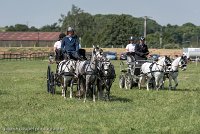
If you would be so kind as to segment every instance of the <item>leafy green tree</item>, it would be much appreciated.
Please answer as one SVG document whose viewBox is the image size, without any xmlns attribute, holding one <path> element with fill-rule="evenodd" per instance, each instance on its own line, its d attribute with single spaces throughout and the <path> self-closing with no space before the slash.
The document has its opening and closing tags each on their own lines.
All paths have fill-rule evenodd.
<svg viewBox="0 0 200 134">
<path fill-rule="evenodd" d="M 16 31 L 14 26 L 7 26 L 5 27 L 7 32 L 14 31 Z"/>
<path fill-rule="evenodd" d="M 145 39 L 149 42 L 147 42 L 148 48 L 162 48 L 162 47 L 160 43 L 160 38 L 159 34 L 161 33 L 157 32 L 156 33 L 152 33 L 147 35 L 147 39 Z"/>
<path fill-rule="evenodd" d="M 37 27 L 31 26 L 29 29 L 29 31 L 34 32 L 38 32 L 40 30 L 36 28 Z"/>
<path fill-rule="evenodd" d="M 21 31 L 22 32 L 29 31 L 29 29 L 27 25 L 21 24 L 17 24 L 14 26 L 6 26 L 6 31 Z"/>
<path fill-rule="evenodd" d="M 16 31 L 28 31 L 29 29 L 27 25 L 20 24 L 16 24 L 15 27 Z"/>
<path fill-rule="evenodd" d="M 40 28 L 39 30 L 43 32 L 59 32 L 60 31 L 60 27 L 56 24 L 58 23 L 54 23 L 51 25 L 46 25 Z"/>
<path fill-rule="evenodd" d="M 70 26 L 76 29 L 80 28 L 78 27 L 80 22 L 79 19 L 81 13 L 82 15 L 83 11 L 83 10 L 74 5 L 72 5 L 72 7 L 71 12 L 70 10 L 67 14 L 67 16 L 66 16 L 62 14 L 61 15 L 61 19 L 59 19 L 59 21 L 62 25 L 61 27 L 62 31 L 65 31 L 67 28 L 68 27 Z"/>
</svg>

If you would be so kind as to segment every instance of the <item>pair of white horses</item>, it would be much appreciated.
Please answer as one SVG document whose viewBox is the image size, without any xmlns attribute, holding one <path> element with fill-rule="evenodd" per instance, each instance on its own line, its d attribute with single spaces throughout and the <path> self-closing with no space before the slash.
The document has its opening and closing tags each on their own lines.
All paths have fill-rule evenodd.
<svg viewBox="0 0 200 134">
<path fill-rule="evenodd" d="M 73 86 L 75 80 L 79 81 L 78 82 L 78 86 L 79 96 L 81 96 L 81 90 L 84 94 L 84 103 L 86 100 L 88 91 L 92 91 L 93 101 L 95 101 L 96 87 L 97 85 L 100 90 L 106 89 L 106 94 L 109 100 L 110 88 L 112 84 L 111 81 L 104 78 L 108 78 L 110 70 L 113 72 L 113 67 L 109 61 L 104 60 L 102 50 L 100 48 L 93 46 L 92 56 L 90 61 L 86 60 L 82 61 L 76 61 L 71 59 L 65 60 L 59 63 L 58 68 L 58 75 L 60 76 L 60 80 L 62 80 L 62 86 L 63 84 L 62 93 L 62 97 L 63 95 L 65 99 L 66 97 L 66 92 L 68 87 L 70 87 L 70 98 L 72 98 Z M 99 76 L 100 70 L 103 75 L 103 79 L 99 78 Z"/>
<path fill-rule="evenodd" d="M 57 69 L 58 69 L 58 74 L 60 77 L 60 79 L 62 87 L 62 97 L 63 95 L 65 99 L 66 97 L 66 92 L 68 87 L 70 87 L 70 98 L 72 98 L 73 89 L 73 85 L 75 80 L 79 80 L 80 83 L 78 83 L 79 89 L 81 84 L 86 88 L 86 92 L 90 89 L 88 88 L 93 87 L 93 84 L 96 84 L 96 74 L 95 74 L 97 70 L 97 60 L 100 56 L 101 57 L 100 51 L 99 51 L 95 48 L 94 48 L 92 54 L 91 59 L 90 61 L 86 60 L 82 61 L 76 61 L 72 59 L 67 59 L 60 62 Z M 86 98 L 86 93 L 85 94 L 85 100 Z M 83 80 L 84 78 L 84 82 Z"/>
<path fill-rule="evenodd" d="M 141 67 L 141 73 L 138 84 L 139 89 L 142 88 L 140 87 L 146 83 L 146 87 L 148 91 L 149 89 L 149 84 L 152 79 L 154 79 L 156 89 L 158 90 L 164 86 L 164 82 L 166 78 L 166 74 L 169 79 L 169 89 L 176 89 L 176 88 L 178 85 L 178 79 L 177 81 L 178 73 L 178 69 L 181 68 L 182 70 L 186 70 L 187 59 L 185 55 L 183 55 L 177 58 L 172 62 L 170 61 L 169 57 L 165 56 L 166 57 L 160 57 L 158 61 L 153 63 L 149 63 L 149 62 L 144 63 Z M 175 83 L 174 87 L 172 87 L 172 79 L 173 79 Z"/>
</svg>

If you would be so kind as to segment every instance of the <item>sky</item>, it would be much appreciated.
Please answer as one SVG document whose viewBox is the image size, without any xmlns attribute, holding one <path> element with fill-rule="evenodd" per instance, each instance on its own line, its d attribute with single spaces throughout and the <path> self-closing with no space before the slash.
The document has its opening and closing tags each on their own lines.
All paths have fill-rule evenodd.
<svg viewBox="0 0 200 134">
<path fill-rule="evenodd" d="M 190 22 L 200 27 L 200 0 L 0 0 L 0 27 L 8 26 L 18 24 L 25 24 L 29 26 L 34 26 L 39 28 L 45 25 L 50 25 L 58 21 L 61 14 L 67 15 L 67 12 L 70 11 L 73 4 L 78 7 L 87 12 L 93 15 L 98 14 L 128 14 L 134 17 L 139 17 L 148 16 L 159 24 L 164 26 L 168 24 L 181 26 L 183 24 Z"/>
</svg>

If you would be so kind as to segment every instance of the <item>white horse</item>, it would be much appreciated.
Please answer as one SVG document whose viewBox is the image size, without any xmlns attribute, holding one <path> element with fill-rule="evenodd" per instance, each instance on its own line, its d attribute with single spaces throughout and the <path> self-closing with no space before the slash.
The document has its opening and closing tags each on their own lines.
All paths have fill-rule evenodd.
<svg viewBox="0 0 200 134">
<path fill-rule="evenodd" d="M 76 73 L 78 76 L 79 82 L 80 80 L 80 85 L 84 85 L 81 87 L 84 87 L 84 103 L 86 100 L 88 91 L 92 91 L 90 90 L 92 87 L 93 100 L 95 103 L 95 97 L 97 81 L 98 73 L 99 73 L 98 70 L 97 65 L 98 67 L 98 61 L 102 56 L 102 49 L 93 46 L 93 49 L 91 59 L 90 61 L 81 61 L 77 63 Z M 78 91 L 80 92 L 80 90 Z M 80 93 L 78 94 L 80 95 Z"/>
<path fill-rule="evenodd" d="M 163 80 L 163 84 L 164 86 L 164 82 L 167 76 L 169 79 L 169 88 L 170 90 L 173 89 L 175 90 L 178 85 L 178 81 L 177 76 L 178 78 L 178 71 L 180 67 L 182 70 L 183 71 L 185 71 L 187 66 L 187 57 L 183 55 L 183 56 L 177 58 L 172 62 L 171 67 L 170 65 L 165 73 L 165 75 Z M 175 84 L 173 88 L 172 86 L 172 79 L 173 79 Z"/>
<path fill-rule="evenodd" d="M 59 63 L 58 68 L 58 75 L 61 76 L 60 81 L 61 79 L 62 88 L 63 86 L 62 91 L 62 97 L 63 95 L 65 99 L 66 97 L 66 91 L 68 86 L 70 86 L 70 98 L 72 98 L 73 83 L 75 75 L 76 61 L 71 59 L 67 60 L 64 60 Z"/>
<path fill-rule="evenodd" d="M 165 68 L 170 65 L 171 65 L 171 59 L 170 61 L 169 57 L 165 56 L 166 57 L 162 57 L 156 62 L 152 63 L 146 62 L 143 64 L 142 63 L 141 69 L 141 73 L 138 84 L 139 90 L 141 87 L 142 83 L 143 83 L 147 82 L 146 83 L 147 90 L 149 90 L 149 83 L 152 78 L 154 78 L 156 86 L 156 89 L 159 90 L 161 88 L 163 80 L 164 72 Z"/>
</svg>

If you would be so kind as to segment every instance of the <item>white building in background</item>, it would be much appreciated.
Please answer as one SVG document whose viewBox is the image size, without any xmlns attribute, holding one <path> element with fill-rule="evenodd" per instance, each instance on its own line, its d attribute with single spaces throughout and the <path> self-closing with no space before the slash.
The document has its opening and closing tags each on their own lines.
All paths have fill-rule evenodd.
<svg viewBox="0 0 200 134">
<path fill-rule="evenodd" d="M 183 48 L 183 54 L 184 52 L 187 56 L 187 58 L 195 59 L 200 57 L 200 48 Z"/>
</svg>

